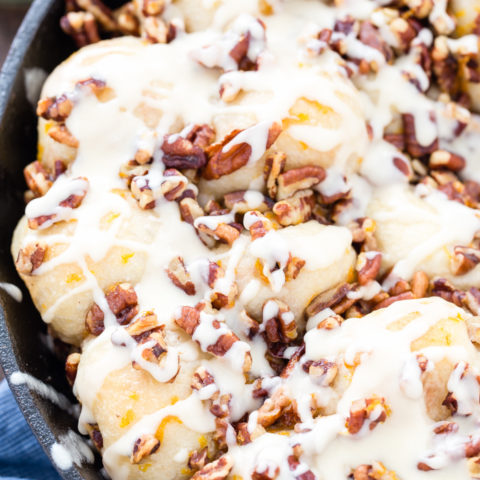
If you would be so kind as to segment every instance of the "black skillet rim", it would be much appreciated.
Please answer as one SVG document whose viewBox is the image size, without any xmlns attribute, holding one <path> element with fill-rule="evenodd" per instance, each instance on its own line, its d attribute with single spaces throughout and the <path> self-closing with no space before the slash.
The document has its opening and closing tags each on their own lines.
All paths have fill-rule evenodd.
<svg viewBox="0 0 480 480">
<path fill-rule="evenodd" d="M 7 380 L 18 404 L 22 413 L 43 449 L 62 478 L 66 480 L 82 480 L 83 478 L 75 467 L 65 471 L 58 468 L 52 458 L 50 450 L 56 439 L 37 407 L 27 384 L 15 385 L 10 382 L 10 375 L 14 372 L 19 371 L 19 368 L 7 326 L 4 309 L 0 306 L 0 360 Z M 34 0 L 13 41 L 0 74 L 0 125 L 3 118 L 17 78 L 21 71 L 26 54 L 40 27 L 45 18 L 50 12 L 57 0 Z"/>
</svg>

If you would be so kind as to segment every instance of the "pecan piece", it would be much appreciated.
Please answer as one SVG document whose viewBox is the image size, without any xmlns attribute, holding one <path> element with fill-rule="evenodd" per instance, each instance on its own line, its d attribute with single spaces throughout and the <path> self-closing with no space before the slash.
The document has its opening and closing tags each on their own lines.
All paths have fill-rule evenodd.
<svg viewBox="0 0 480 480">
<path fill-rule="evenodd" d="M 79 143 L 77 139 L 72 135 L 65 125 L 61 124 L 59 125 L 54 125 L 48 130 L 48 134 L 51 138 L 57 142 L 68 146 L 74 148 L 78 148 Z"/>
<path fill-rule="evenodd" d="M 100 24 L 106 31 L 114 31 L 118 28 L 115 20 L 111 11 L 102 1 L 98 0 L 76 0 L 78 6 L 87 11 L 91 13 Z"/>
<path fill-rule="evenodd" d="M 425 272 L 421 271 L 417 271 L 413 276 L 411 283 L 412 285 L 412 292 L 415 298 L 422 298 L 426 296 L 428 289 L 429 285 L 429 281 L 428 277 Z"/>
<path fill-rule="evenodd" d="M 284 200 L 277 202 L 273 207 L 273 211 L 277 217 L 279 223 L 283 226 L 297 225 L 297 224 L 305 222 L 309 220 L 312 214 L 313 208 L 315 204 L 315 197 L 312 190 L 300 190 L 290 197 Z"/>
<path fill-rule="evenodd" d="M 245 215 L 244 220 L 244 226 L 250 231 L 252 242 L 266 235 L 270 231 L 274 228 L 272 222 L 266 217 L 257 211 L 250 211 Z"/>
<path fill-rule="evenodd" d="M 217 460 L 207 464 L 200 470 L 193 475 L 192 480 L 225 480 L 228 476 L 230 472 L 233 467 L 233 461 L 230 456 L 224 455 Z"/>
<path fill-rule="evenodd" d="M 146 16 L 153 16 L 160 15 L 163 13 L 165 6 L 165 0 L 142 0 L 142 13 Z"/>
<path fill-rule="evenodd" d="M 141 208 L 146 210 L 154 208 L 156 203 L 154 193 L 150 187 L 148 179 L 141 177 L 137 177 L 132 180 L 130 187 L 132 193 Z"/>
<path fill-rule="evenodd" d="M 198 231 L 221 241 L 230 245 L 232 245 L 239 236 L 240 234 L 239 230 L 233 226 L 225 223 L 219 223 L 214 230 L 199 221 L 196 221 L 196 227 Z"/>
<path fill-rule="evenodd" d="M 267 399 L 264 403 L 258 410 L 258 414 L 257 423 L 265 428 L 270 426 L 276 422 L 288 407 L 292 404 L 292 400 L 280 389 L 275 391 L 271 397 Z"/>
<path fill-rule="evenodd" d="M 72 37 L 78 48 L 101 41 L 95 17 L 90 12 L 69 12 L 60 19 L 60 25 L 63 31 L 68 35 Z"/>
<path fill-rule="evenodd" d="M 305 313 L 310 317 L 327 308 L 331 308 L 336 314 L 341 314 L 347 310 L 356 301 L 348 299 L 347 294 L 351 291 L 352 287 L 350 284 L 346 283 L 335 289 L 331 289 L 316 296 L 308 306 Z"/>
<path fill-rule="evenodd" d="M 289 170 L 279 175 L 277 180 L 278 184 L 278 189 L 276 198 L 279 200 L 283 200 L 289 197 L 299 190 L 306 190 L 316 185 L 325 179 L 326 175 L 325 170 L 319 166 L 306 166 Z"/>
<path fill-rule="evenodd" d="M 287 282 L 291 280 L 296 279 L 300 272 L 306 264 L 306 261 L 298 257 L 293 257 L 290 255 L 286 266 L 284 270 L 285 274 L 285 281 Z"/>
<path fill-rule="evenodd" d="M 37 242 L 29 244 L 25 247 L 20 249 L 15 264 L 17 270 L 20 274 L 29 275 L 33 274 L 34 271 L 40 267 L 44 260 L 47 248 L 46 244 Z"/>
<path fill-rule="evenodd" d="M 158 327 L 158 322 L 157 315 L 151 312 L 144 313 L 126 327 L 125 330 L 127 333 L 138 341 L 142 339 L 143 335 L 148 332 L 150 332 Z"/>
<path fill-rule="evenodd" d="M 67 119 L 71 112 L 73 108 L 73 102 L 64 94 L 58 97 L 52 97 L 41 99 L 38 103 L 36 112 L 38 117 L 40 116 L 47 120 L 53 120 L 59 122 L 63 122 Z"/>
<path fill-rule="evenodd" d="M 154 435 L 150 434 L 143 435 L 135 441 L 130 461 L 132 464 L 136 464 L 140 463 L 143 459 L 155 453 L 159 449 L 160 445 L 160 440 L 156 439 Z"/>
<path fill-rule="evenodd" d="M 376 416 L 369 424 L 369 430 L 373 430 L 379 423 L 383 423 L 387 417 L 387 408 L 385 404 L 385 399 L 373 397 L 366 399 L 358 400 L 353 402 L 350 411 L 350 415 L 346 421 L 346 426 L 350 434 L 356 434 L 361 430 L 366 420 L 370 418 L 371 414 L 375 412 Z"/>
<path fill-rule="evenodd" d="M 96 303 L 94 303 L 87 313 L 85 321 L 85 326 L 88 332 L 93 335 L 97 336 L 101 334 L 104 330 L 104 313 Z"/>
<path fill-rule="evenodd" d="M 190 454 L 188 462 L 188 466 L 192 471 L 196 471 L 202 469 L 207 464 L 208 458 L 208 446 L 198 450 L 195 450 Z"/>
<path fill-rule="evenodd" d="M 415 298 L 414 294 L 410 291 L 405 292 L 398 295 L 389 297 L 383 300 L 374 307 L 374 310 L 379 310 L 377 309 L 385 308 L 398 301 L 413 299 Z"/>
<path fill-rule="evenodd" d="M 195 169 L 202 168 L 206 163 L 206 156 L 203 150 L 200 146 L 196 145 L 187 139 L 177 135 L 166 135 L 162 147 L 163 155 L 162 160 L 166 167 L 180 169 Z"/>
<path fill-rule="evenodd" d="M 52 181 L 47 171 L 39 161 L 35 161 L 26 166 L 23 171 L 24 175 L 28 188 L 32 191 L 35 196 L 43 196 L 50 189 L 52 185 Z"/>
<path fill-rule="evenodd" d="M 183 176 L 180 172 L 175 169 L 168 169 L 164 171 L 164 180 L 161 184 L 161 192 L 165 199 L 169 201 L 174 201 L 181 197 L 181 196 L 187 188 L 188 182 L 187 178 Z"/>
<path fill-rule="evenodd" d="M 445 150 L 436 150 L 431 154 L 429 162 L 429 167 L 432 169 L 441 169 L 445 168 L 451 171 L 456 172 L 460 171 L 465 167 L 466 163 L 465 158 L 459 155 L 449 152 Z"/>
<path fill-rule="evenodd" d="M 110 309 L 117 319 L 118 323 L 124 325 L 130 322 L 138 313 L 138 300 L 137 295 L 133 287 L 128 283 L 117 283 L 109 288 L 105 296 Z"/>
<path fill-rule="evenodd" d="M 100 453 L 103 448 L 103 437 L 99 428 L 98 424 L 88 424 L 86 427 L 89 435 L 96 449 L 97 449 Z"/>
<path fill-rule="evenodd" d="M 454 275 L 458 276 L 463 275 L 475 268 L 480 261 L 480 250 L 476 248 L 467 247 L 463 246 L 454 246 L 454 255 L 451 259 L 451 269 Z"/>
<path fill-rule="evenodd" d="M 360 285 L 366 285 L 371 281 L 375 280 L 380 270 L 382 258 L 381 252 L 371 251 L 367 252 L 363 252 L 359 254 L 356 265 L 356 269 L 358 274 L 358 281 Z"/>
<path fill-rule="evenodd" d="M 73 353 L 68 356 L 66 360 L 65 367 L 66 377 L 71 387 L 74 384 L 81 356 L 80 353 Z"/>
<path fill-rule="evenodd" d="M 297 330 L 297 326 L 294 315 L 286 303 L 278 299 L 270 299 L 263 306 L 263 322 L 267 338 L 271 343 L 280 342 L 287 343 L 297 338 L 298 334 Z"/>
<path fill-rule="evenodd" d="M 233 210 L 237 213 L 244 214 L 248 211 L 251 211 L 253 207 L 260 212 L 264 212 L 268 210 L 272 207 L 273 203 L 270 199 L 257 192 L 242 190 L 225 194 L 224 199 L 225 206 L 229 209 Z"/>
<path fill-rule="evenodd" d="M 433 141 L 430 145 L 424 146 L 420 144 L 417 138 L 415 121 L 415 117 L 411 114 L 403 114 L 402 117 L 405 135 L 406 149 L 409 154 L 414 157 L 422 157 L 431 154 L 438 149 L 438 138 Z"/>
<path fill-rule="evenodd" d="M 204 216 L 205 213 L 196 200 L 192 198 L 186 197 L 181 200 L 179 204 L 180 212 L 183 221 L 187 222 L 191 225 L 194 225 L 194 221 L 198 218 Z"/>
<path fill-rule="evenodd" d="M 234 172 L 247 164 L 251 158 L 252 152 L 252 146 L 245 141 L 240 141 L 237 137 L 248 139 L 248 135 L 258 135 L 257 131 L 260 127 L 256 125 L 245 130 L 234 130 L 220 142 L 212 145 L 207 148 L 208 162 L 203 174 L 204 178 L 208 180 L 216 179 Z M 281 126 L 274 122 L 269 129 L 265 147 L 265 151 L 270 148 L 280 134 L 282 130 Z"/>
<path fill-rule="evenodd" d="M 286 163 L 286 157 L 285 153 L 281 152 L 277 152 L 272 155 L 267 157 L 265 161 L 264 172 L 264 176 L 266 184 L 267 191 L 271 199 L 276 199 L 278 187 L 277 182 L 279 175 L 283 173 Z"/>
<path fill-rule="evenodd" d="M 318 379 L 321 385 L 326 387 L 332 384 L 336 377 L 338 372 L 338 367 L 336 363 L 322 359 L 317 361 L 308 361 L 304 363 L 302 367 L 305 372 L 314 377 Z"/>
<path fill-rule="evenodd" d="M 182 290 L 188 295 L 196 295 L 196 289 L 194 284 L 191 279 L 190 275 L 187 270 L 184 263 L 183 258 L 178 256 L 171 260 L 167 269 L 166 268 L 167 274 L 170 279 L 176 286 Z"/>
</svg>

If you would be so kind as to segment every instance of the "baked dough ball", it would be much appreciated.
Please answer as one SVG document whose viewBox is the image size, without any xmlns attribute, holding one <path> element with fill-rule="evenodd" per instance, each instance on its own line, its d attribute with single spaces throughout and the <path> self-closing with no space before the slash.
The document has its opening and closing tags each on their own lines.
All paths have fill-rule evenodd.
<svg viewBox="0 0 480 480">
<path fill-rule="evenodd" d="M 232 475 L 250 478 L 267 466 L 287 479 L 294 458 L 302 472 L 310 470 L 318 479 L 343 478 L 351 474 L 357 476 L 371 468 L 383 479 L 403 478 L 422 480 L 427 470 L 437 470 L 438 478 L 468 478 L 468 468 L 475 469 L 476 456 L 469 460 L 459 453 L 475 442 L 476 416 L 480 408 L 478 376 L 480 357 L 468 334 L 468 327 L 473 317 L 440 297 L 398 302 L 363 317 L 348 319 L 335 328 L 327 328 L 324 324 L 329 312 L 322 312 L 311 319 L 305 339 L 305 354 L 283 379 L 271 396 L 271 402 L 281 408 L 293 399 L 304 428 L 299 432 L 273 430 L 257 437 L 252 443 L 231 448 L 228 453 L 233 459 Z M 330 411 L 319 413 L 314 402 L 330 400 Z M 265 404 L 254 417 L 264 422 Z"/>
<path fill-rule="evenodd" d="M 319 166 L 327 169 L 334 166 L 339 171 L 348 175 L 359 170 L 363 153 L 367 142 L 367 132 L 358 93 L 353 85 L 339 74 L 323 72 L 316 74 L 317 79 L 323 86 L 318 90 L 324 93 L 330 92 L 328 104 L 324 104 L 314 96 L 310 98 L 302 97 L 296 99 L 287 107 L 288 113 L 281 120 L 283 130 L 273 145 L 257 162 L 253 162 L 232 173 L 213 180 L 203 180 L 199 183 L 203 195 L 211 195 L 217 198 L 232 190 L 232 184 L 237 190 L 246 189 L 262 190 L 264 186 L 263 175 L 265 159 L 274 152 L 279 151 L 286 154 L 285 170 L 311 165 Z M 276 101 L 283 93 L 273 91 L 247 92 L 231 104 L 232 110 L 227 109 L 213 117 L 213 125 L 217 132 L 217 139 L 221 139 L 235 129 L 253 127 L 259 120 L 254 111 L 245 114 L 244 108 L 250 105 L 260 106 L 259 110 L 269 108 L 269 104 Z M 243 113 L 239 115 L 235 113 L 235 107 L 242 107 Z"/>
<path fill-rule="evenodd" d="M 188 478 L 191 474 L 187 464 L 190 452 L 208 446 L 210 454 L 215 453 L 211 434 L 195 431 L 188 427 L 185 417 L 199 412 L 189 411 L 187 405 L 178 416 L 173 411 L 158 422 L 153 436 L 161 443 L 155 453 L 146 456 L 137 463 L 131 463 L 132 445 L 125 447 L 121 444 L 124 436 L 134 434 L 135 428 L 139 428 L 139 437 L 144 433 L 138 422 L 148 423 L 148 417 L 165 408 L 174 409 L 176 404 L 180 405 L 192 392 L 190 385 L 194 371 L 200 364 L 195 345 L 191 345 L 190 354 L 180 354 L 180 371 L 171 383 L 159 383 L 146 370 L 133 368 L 128 354 L 120 351 L 122 347 L 112 345 L 112 331 L 108 330 L 99 337 L 90 340 L 84 344 L 83 350 L 74 387 L 74 392 L 85 410 L 80 418 L 80 427 L 88 424 L 96 424 L 103 438 L 104 465 L 112 478 L 139 479 L 151 480 L 161 478 L 167 480 Z"/>
<path fill-rule="evenodd" d="M 12 255 L 14 260 L 18 259 L 21 250 L 31 253 L 30 246 L 39 245 L 45 247 L 45 255 L 39 268 L 29 272 L 22 272 L 17 261 L 17 268 L 29 291 L 35 305 L 46 322 L 50 324 L 54 334 L 67 343 L 79 345 L 87 334 L 85 323 L 87 312 L 110 287 L 118 283 L 127 283 L 134 287 L 144 279 L 147 263 L 151 269 L 157 268 L 156 281 L 158 292 L 146 292 L 142 297 L 149 308 L 152 296 L 158 302 L 165 301 L 170 307 L 166 311 L 173 313 L 176 298 L 179 304 L 184 301 L 185 294 L 173 285 L 165 272 L 165 268 L 184 243 L 188 242 L 192 256 L 209 253 L 190 226 L 181 220 L 177 204 L 166 204 L 160 216 L 139 209 L 134 200 L 127 195 L 125 200 L 118 196 L 116 208 L 109 205 L 103 210 L 96 205 L 82 204 L 76 211 L 83 220 L 77 225 L 72 221 L 58 223 L 44 230 L 29 230 L 25 216 L 16 228 L 12 244 Z M 167 235 L 166 225 L 175 229 L 175 233 Z M 93 215 L 92 207 L 97 213 L 96 222 L 89 216 Z M 151 261 L 153 251 L 157 252 L 155 263 Z"/>
<path fill-rule="evenodd" d="M 249 314 L 261 319 L 263 305 L 269 298 L 276 298 L 286 303 L 294 314 L 298 322 L 302 322 L 304 310 L 315 296 L 351 279 L 356 255 L 351 245 L 351 232 L 344 227 L 324 226 L 314 221 L 277 230 L 249 244 L 238 265 L 236 278 L 240 294 L 240 301 Z M 266 278 L 263 266 L 270 261 L 275 261 L 275 254 L 280 259 L 286 253 L 298 259 L 304 260 L 305 264 L 296 278 L 287 280 L 276 287 L 274 278 Z M 242 297 L 242 293 L 247 289 L 251 292 Z"/>
<path fill-rule="evenodd" d="M 409 280 L 416 271 L 421 270 L 425 271 L 429 277 L 444 277 L 461 289 L 467 289 L 479 281 L 480 270 L 477 266 L 466 273 L 456 275 L 455 246 L 468 247 L 474 239 L 474 235 L 480 228 L 479 212 L 456 202 L 448 200 L 445 195 L 435 191 L 430 192 L 422 197 L 409 186 L 396 185 L 376 190 L 367 209 L 367 215 L 376 222 L 375 236 L 378 243 L 378 248 L 382 253 L 382 267 L 383 273 L 393 266 L 393 276 Z"/>
</svg>

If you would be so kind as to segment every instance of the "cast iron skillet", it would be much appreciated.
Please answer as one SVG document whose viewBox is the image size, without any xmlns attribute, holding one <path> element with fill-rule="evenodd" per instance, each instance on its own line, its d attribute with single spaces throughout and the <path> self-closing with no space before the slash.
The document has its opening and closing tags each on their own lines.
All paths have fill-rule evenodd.
<svg viewBox="0 0 480 480">
<path fill-rule="evenodd" d="M 46 347 L 46 329 L 29 296 L 14 268 L 10 253 L 10 243 L 13 230 L 24 211 L 23 196 L 25 185 L 22 173 L 23 167 L 36 159 L 36 119 L 34 106 L 26 99 L 25 72 L 32 68 L 41 68 L 48 73 L 74 50 L 74 43 L 65 36 L 59 27 L 59 20 L 64 11 L 63 0 L 35 0 L 17 34 L 0 75 L 0 282 L 10 282 L 22 288 L 24 299 L 20 304 L 16 302 L 0 289 L 0 360 L 7 378 L 15 371 L 25 372 L 50 385 L 73 400 L 69 387 L 65 379 L 62 361 Z M 70 429 L 76 431 L 76 419 L 29 389 L 25 384 L 16 386 L 10 385 L 22 412 L 48 456 L 53 443 Z M 100 472 L 101 464 L 98 457 L 95 464 L 58 472 L 66 480 L 94 480 L 103 478 Z"/>
</svg>

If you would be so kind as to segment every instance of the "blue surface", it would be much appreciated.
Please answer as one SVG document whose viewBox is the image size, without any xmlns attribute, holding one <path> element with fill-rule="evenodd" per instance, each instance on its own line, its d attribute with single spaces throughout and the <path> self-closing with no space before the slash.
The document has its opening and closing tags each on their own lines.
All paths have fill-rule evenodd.
<svg viewBox="0 0 480 480">
<path fill-rule="evenodd" d="M 0 383 L 0 480 L 17 480 L 21 479 L 36 480 L 62 480 L 41 448 L 21 413 L 11 393 L 5 380 Z"/>
</svg>

